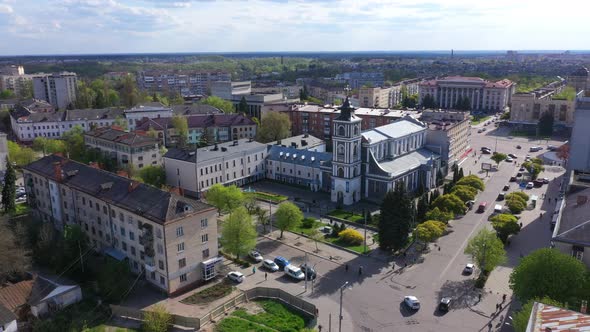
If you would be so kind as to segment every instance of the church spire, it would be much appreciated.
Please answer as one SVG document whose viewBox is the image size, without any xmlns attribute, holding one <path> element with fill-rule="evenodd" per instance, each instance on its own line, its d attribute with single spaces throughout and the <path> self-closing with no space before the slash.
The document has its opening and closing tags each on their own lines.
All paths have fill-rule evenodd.
<svg viewBox="0 0 590 332">
<path fill-rule="evenodd" d="M 337 120 L 350 121 L 352 117 L 353 114 L 354 116 L 354 108 L 350 103 L 349 98 L 347 95 L 346 99 L 343 104 L 340 108 L 340 115 L 337 119 Z"/>
</svg>

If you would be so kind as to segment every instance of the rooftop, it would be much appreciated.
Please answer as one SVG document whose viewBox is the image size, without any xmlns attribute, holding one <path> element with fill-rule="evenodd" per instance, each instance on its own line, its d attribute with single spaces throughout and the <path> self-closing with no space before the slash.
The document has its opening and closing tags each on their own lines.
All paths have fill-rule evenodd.
<svg viewBox="0 0 590 332">
<path fill-rule="evenodd" d="M 194 103 L 193 104 L 189 104 L 177 105 L 171 106 L 174 115 L 187 115 L 208 114 L 219 114 L 224 112 L 212 106 L 204 104 Z"/>
<path fill-rule="evenodd" d="M 535 302 L 529 319 L 529 323 L 526 329 L 526 332 L 557 332 L 561 331 L 565 332 L 582 331 L 586 331 L 590 330 L 590 315 L 585 314 L 537 302 Z"/>
<path fill-rule="evenodd" d="M 379 127 L 366 131 L 362 133 L 363 138 L 370 144 L 373 144 L 385 140 L 394 139 L 402 137 L 425 130 L 426 125 L 420 122 L 409 117 L 404 117 L 404 118 L 390 124 Z"/>
<path fill-rule="evenodd" d="M 265 150 L 268 145 L 248 139 L 239 139 L 241 140 L 232 141 L 209 146 L 196 149 L 198 150 L 190 149 L 192 150 L 186 149 L 170 148 L 164 156 L 166 158 L 195 163 L 197 159 L 201 162 L 222 157 L 229 157 L 233 155 L 239 155 L 244 153 L 248 153 L 256 149 Z"/>
<path fill-rule="evenodd" d="M 276 145 L 288 147 L 293 147 L 301 149 L 310 149 L 316 147 L 320 145 L 325 144 L 324 140 L 320 139 L 308 134 L 304 134 L 302 135 L 294 136 L 276 141 L 270 142 L 266 144 L 270 145 Z"/>
<path fill-rule="evenodd" d="M 275 145 L 270 147 L 268 155 L 268 160 L 277 161 L 282 161 L 310 167 L 312 166 L 317 167 L 321 166 L 324 162 L 328 162 L 332 160 L 332 153 L 311 151 L 307 150 L 301 150 L 291 147 L 286 147 Z"/>
<path fill-rule="evenodd" d="M 244 115 L 238 114 L 200 114 L 196 115 L 186 116 L 187 122 L 189 128 L 225 127 L 232 126 L 255 125 L 256 123 Z M 136 125 L 136 129 L 147 131 L 151 128 L 158 130 L 162 130 L 167 127 L 172 129 L 172 118 L 153 118 L 155 119 L 142 118 Z"/>
<path fill-rule="evenodd" d="M 161 224 L 180 219 L 192 214 L 213 208 L 201 202 L 192 200 L 167 192 L 158 189 L 109 172 L 104 171 L 54 154 L 42 158 L 25 166 L 24 169 L 40 175 L 48 179 L 62 183 L 68 186 L 138 215 Z"/>
<path fill-rule="evenodd" d="M 415 169 L 422 165 L 427 164 L 431 158 L 438 158 L 437 154 L 425 148 L 422 148 L 391 160 L 387 160 L 377 161 L 376 165 L 374 164 L 370 165 L 371 168 L 376 166 L 380 169 L 376 170 L 372 169 L 369 173 L 373 174 L 386 173 L 392 177 L 397 177 L 404 174 L 409 170 Z"/>
<path fill-rule="evenodd" d="M 569 193 L 565 198 L 565 205 L 561 210 L 561 217 L 554 232 L 553 241 L 557 241 L 584 246 L 590 246 L 590 204 L 589 200 L 590 196 L 590 188 L 586 188 L 578 191 Z"/>
<path fill-rule="evenodd" d="M 147 103 L 139 104 L 131 108 L 124 111 L 126 113 L 141 112 L 162 111 L 171 111 L 171 108 L 168 107 L 159 102 L 149 102 Z"/>
<path fill-rule="evenodd" d="M 93 137 L 121 144 L 135 147 L 146 146 L 154 146 L 158 141 L 157 139 L 147 136 L 141 135 L 137 133 L 133 132 L 128 132 L 110 127 L 102 127 L 89 132 L 85 133 L 85 136 Z"/>
</svg>

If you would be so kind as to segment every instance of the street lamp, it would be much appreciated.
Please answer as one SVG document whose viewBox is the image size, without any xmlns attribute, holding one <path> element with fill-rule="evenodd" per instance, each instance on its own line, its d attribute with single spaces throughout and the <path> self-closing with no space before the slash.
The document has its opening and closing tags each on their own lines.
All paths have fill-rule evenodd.
<svg viewBox="0 0 590 332">
<path fill-rule="evenodd" d="M 342 318 L 343 320 L 342 311 L 343 293 L 346 287 L 347 288 L 351 288 L 349 287 L 348 287 L 349 283 L 347 280 L 340 288 L 340 300 L 339 319 L 339 332 L 343 331 L 342 330 Z"/>
</svg>

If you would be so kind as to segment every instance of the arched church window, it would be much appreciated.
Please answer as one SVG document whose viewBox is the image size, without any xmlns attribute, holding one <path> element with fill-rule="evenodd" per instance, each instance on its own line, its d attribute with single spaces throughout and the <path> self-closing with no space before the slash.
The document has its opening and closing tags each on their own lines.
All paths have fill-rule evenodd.
<svg viewBox="0 0 590 332">
<path fill-rule="evenodd" d="M 343 178 L 344 176 L 344 171 L 342 167 L 339 167 L 338 170 L 338 177 Z"/>
<path fill-rule="evenodd" d="M 356 137 L 359 133 L 359 131 L 358 126 L 354 126 L 354 134 Z"/>
<path fill-rule="evenodd" d="M 339 126 L 338 131 L 338 135 L 341 136 L 345 136 L 345 130 L 344 126 Z"/>
</svg>

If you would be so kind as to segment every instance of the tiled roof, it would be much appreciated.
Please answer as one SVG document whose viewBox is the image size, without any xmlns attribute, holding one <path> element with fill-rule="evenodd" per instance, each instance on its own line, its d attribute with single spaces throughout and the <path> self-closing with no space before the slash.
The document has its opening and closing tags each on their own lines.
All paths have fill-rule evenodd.
<svg viewBox="0 0 590 332">
<path fill-rule="evenodd" d="M 222 114 L 223 112 L 216 108 L 212 106 L 204 104 L 192 104 L 188 105 L 177 105 L 171 106 L 172 110 L 175 115 L 184 115 L 205 114 Z"/>
<path fill-rule="evenodd" d="M 148 136 L 140 135 L 134 132 L 127 132 L 108 127 L 102 127 L 89 132 L 85 133 L 85 136 L 89 136 L 126 145 L 137 147 L 142 146 L 151 146 L 155 145 L 159 141 L 156 139 Z"/>
<path fill-rule="evenodd" d="M 549 331 L 554 332 L 564 331 L 562 332 L 586 331 L 590 331 L 590 315 L 585 314 L 537 302 L 534 303 L 526 332 L 545 332 Z"/>
<path fill-rule="evenodd" d="M 181 218 L 196 212 L 212 209 L 210 205 L 175 195 L 144 184 L 138 183 L 129 179 L 67 159 L 57 155 L 50 155 L 27 165 L 24 169 L 38 174 L 53 181 L 57 181 L 56 174 L 60 174 L 54 168 L 61 168 L 63 178 L 61 182 L 71 187 L 123 209 L 139 215 L 145 218 L 161 224 Z"/>
<path fill-rule="evenodd" d="M 115 108 L 106 108 L 102 109 L 86 109 L 66 110 L 66 115 L 64 120 L 74 121 L 79 120 L 91 120 L 110 119 L 114 119 L 117 117 L 123 117 L 123 110 Z"/>
<path fill-rule="evenodd" d="M 25 304 L 35 305 L 54 290 L 58 285 L 42 277 L 35 276 L 31 279 L 18 282 L 0 289 L 0 303 L 15 314 L 18 314 L 19 308 Z"/>
</svg>

